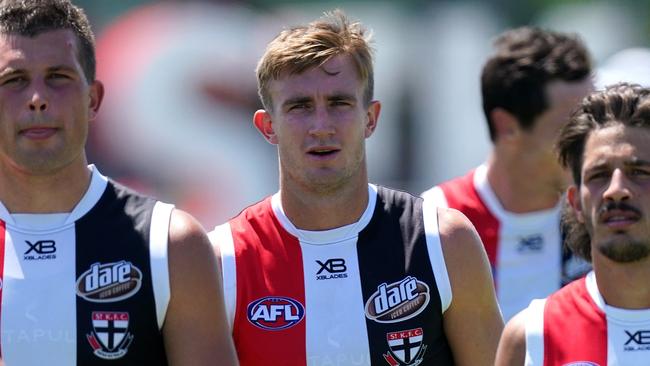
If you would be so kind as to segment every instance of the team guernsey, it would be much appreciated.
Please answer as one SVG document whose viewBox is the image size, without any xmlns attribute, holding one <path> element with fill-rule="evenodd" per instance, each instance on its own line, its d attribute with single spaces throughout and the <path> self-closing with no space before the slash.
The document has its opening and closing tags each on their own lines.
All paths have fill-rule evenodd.
<svg viewBox="0 0 650 366">
<path fill-rule="evenodd" d="M 91 165 L 92 174 L 90 187 L 72 212 L 63 214 L 11 214 L 0 203 L 0 354 L 7 366 L 78 365 L 166 365 L 166 361 L 161 333 L 161 328 L 170 294 L 167 261 L 168 229 L 172 206 L 135 194 L 103 176 Z"/>
<path fill-rule="evenodd" d="M 443 312 L 449 307 L 452 295 L 438 233 L 437 212 L 435 206 L 405 193 L 369 184 L 369 203 L 359 222 L 327 231 L 306 231 L 297 229 L 284 214 L 278 193 L 246 209 L 238 216 L 210 233 L 211 240 L 221 250 L 225 298 L 228 318 L 241 365 L 430 365 L 453 365 L 453 359 L 442 325 Z"/>
<path fill-rule="evenodd" d="M 647 366 L 650 362 L 650 309 L 638 310 L 627 310 L 613 307 L 606 304 L 598 289 L 594 273 L 590 272 L 587 276 L 573 282 L 558 291 L 546 299 L 532 301 L 523 314 L 526 328 L 526 366 L 549 366 L 553 365 L 570 366 Z"/>
<path fill-rule="evenodd" d="M 507 320 L 526 307 L 532 299 L 545 297 L 561 287 L 564 277 L 576 278 L 578 273 L 586 272 L 576 260 L 569 261 L 563 254 L 560 227 L 561 203 L 552 209 L 520 214 L 505 211 L 488 183 L 486 165 L 482 165 L 464 176 L 446 182 L 423 193 L 423 197 L 433 200 L 439 206 L 455 208 L 465 214 L 475 226 L 484 245 L 491 265 L 498 301 L 505 320 Z"/>
</svg>

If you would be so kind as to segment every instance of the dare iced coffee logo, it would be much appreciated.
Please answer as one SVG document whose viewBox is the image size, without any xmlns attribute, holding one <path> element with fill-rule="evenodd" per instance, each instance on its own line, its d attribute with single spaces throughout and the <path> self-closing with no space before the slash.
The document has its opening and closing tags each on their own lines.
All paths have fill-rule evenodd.
<svg viewBox="0 0 650 366">
<path fill-rule="evenodd" d="M 123 300 L 132 296 L 140 289 L 142 280 L 142 274 L 140 270 L 130 262 L 120 261 L 106 264 L 96 263 L 91 265 L 90 269 L 83 273 L 77 280 L 77 294 L 87 300 L 93 302 L 113 302 Z"/>
<path fill-rule="evenodd" d="M 383 283 L 379 285 L 377 291 L 370 296 L 365 306 L 365 312 L 367 317 L 372 320 L 382 323 L 396 323 L 416 316 L 425 309 L 430 299 L 429 288 L 425 283 L 416 279 L 415 277 L 408 276 L 402 280 L 389 284 Z"/>
</svg>

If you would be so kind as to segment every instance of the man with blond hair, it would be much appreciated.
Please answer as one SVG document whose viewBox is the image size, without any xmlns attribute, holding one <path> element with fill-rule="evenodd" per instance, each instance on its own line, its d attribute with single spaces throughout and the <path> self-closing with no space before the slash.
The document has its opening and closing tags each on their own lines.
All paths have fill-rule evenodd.
<svg viewBox="0 0 650 366">
<path fill-rule="evenodd" d="M 376 129 L 381 105 L 373 99 L 373 75 L 372 54 L 364 27 L 351 21 L 339 10 L 309 24 L 283 31 L 270 43 L 257 68 L 259 92 L 265 109 L 254 113 L 253 124 L 268 142 L 278 146 L 280 174 L 279 192 L 244 210 L 240 215 L 215 229 L 210 235 L 216 251 L 221 254 L 227 312 L 241 365 L 279 364 L 288 365 L 492 365 L 502 322 L 496 301 L 487 259 L 478 236 L 469 222 L 459 211 L 436 208 L 432 203 L 406 193 L 368 183 L 364 142 Z"/>
</svg>

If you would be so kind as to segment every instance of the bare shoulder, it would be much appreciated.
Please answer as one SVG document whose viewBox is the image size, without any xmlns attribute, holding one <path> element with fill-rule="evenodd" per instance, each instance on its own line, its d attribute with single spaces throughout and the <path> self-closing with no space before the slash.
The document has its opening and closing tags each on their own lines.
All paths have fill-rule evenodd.
<svg viewBox="0 0 650 366">
<path fill-rule="evenodd" d="M 169 259 L 171 295 L 163 329 L 164 340 L 170 365 L 213 365 L 215 360 L 220 360 L 220 364 L 229 365 L 237 365 L 235 353 L 226 318 L 222 293 L 219 266 L 208 238 L 201 224 L 185 211 L 173 209 L 169 227 Z"/>
<path fill-rule="evenodd" d="M 526 309 L 511 319 L 506 325 L 500 340 L 497 352 L 495 365 L 500 366 L 523 365 L 525 361 L 526 344 L 525 313 Z"/>
<path fill-rule="evenodd" d="M 479 256 L 484 255 L 484 249 L 481 241 L 473 225 L 465 215 L 458 210 L 450 208 L 438 207 L 438 215 L 439 229 L 443 251 L 444 251 L 446 260 L 452 259 L 447 256 L 455 257 L 456 255 L 463 256 L 474 254 Z"/>
<path fill-rule="evenodd" d="M 169 236 L 170 246 L 199 247 L 207 245 L 210 246 L 205 231 L 199 222 L 192 216 L 186 212 L 178 209 L 173 209 L 170 221 Z"/>
</svg>

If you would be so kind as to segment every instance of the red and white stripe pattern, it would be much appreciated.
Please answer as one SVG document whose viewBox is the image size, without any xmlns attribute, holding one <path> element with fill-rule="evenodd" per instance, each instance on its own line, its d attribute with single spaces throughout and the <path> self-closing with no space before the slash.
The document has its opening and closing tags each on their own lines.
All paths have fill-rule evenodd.
<svg viewBox="0 0 650 366">
<path fill-rule="evenodd" d="M 383 363 L 392 357 L 388 352 L 393 347 L 387 339 L 388 331 L 381 330 L 371 337 L 367 322 L 375 323 L 366 317 L 363 285 L 368 283 L 364 276 L 378 277 L 379 282 L 367 286 L 373 293 L 382 280 L 389 283 L 395 280 L 382 279 L 382 263 L 363 256 L 388 247 L 403 251 L 401 239 L 379 238 L 389 242 L 366 242 L 360 236 L 373 217 L 377 200 L 377 187 L 369 185 L 369 205 L 358 222 L 327 231 L 306 231 L 297 229 L 289 220 L 282 210 L 279 193 L 245 210 L 236 218 L 216 228 L 209 234 L 213 245 L 218 245 L 221 253 L 226 308 L 241 365 L 276 364 L 280 362 L 285 365 L 368 365 L 378 359 Z M 436 210 L 434 206 L 423 207 L 425 228 L 421 235 L 426 238 L 425 255 L 418 259 L 426 261 L 426 270 L 434 269 L 431 278 L 416 278 L 427 282 L 436 296 L 438 287 L 441 298 L 430 302 L 443 304 L 434 316 L 440 317 L 451 301 L 451 292 L 438 236 Z M 422 339 L 428 335 L 438 337 L 432 331 L 408 326 L 404 323 L 397 322 L 388 326 L 391 331 L 404 333 L 406 329 L 420 329 L 413 340 L 423 343 L 421 348 L 410 350 L 408 356 L 422 357 L 426 348 Z M 362 263 L 372 262 L 373 268 L 360 268 Z M 418 269 L 421 263 L 415 260 L 410 264 Z M 379 340 L 373 345 L 371 339 Z M 401 272 L 401 281 L 406 275 Z"/>
<path fill-rule="evenodd" d="M 615 308 L 607 305 L 599 293 L 594 273 L 590 272 L 586 277 L 573 282 L 544 300 L 534 300 L 525 313 L 527 354 L 525 366 L 541 365 L 548 366 L 554 365 L 579 366 L 635 366 L 648 365 L 650 358 L 650 309 L 642 310 L 630 310 Z"/>
<path fill-rule="evenodd" d="M 441 184 L 423 193 L 422 197 L 433 200 L 438 206 L 455 208 L 467 216 L 476 228 L 484 245 L 492 268 L 498 300 L 503 316 L 507 320 L 526 307 L 532 299 L 546 297 L 561 286 L 562 264 L 562 243 L 560 231 L 560 204 L 551 209 L 521 214 L 512 213 L 504 209 L 489 184 L 487 177 L 487 167 L 482 165 L 464 176 Z"/>
</svg>

